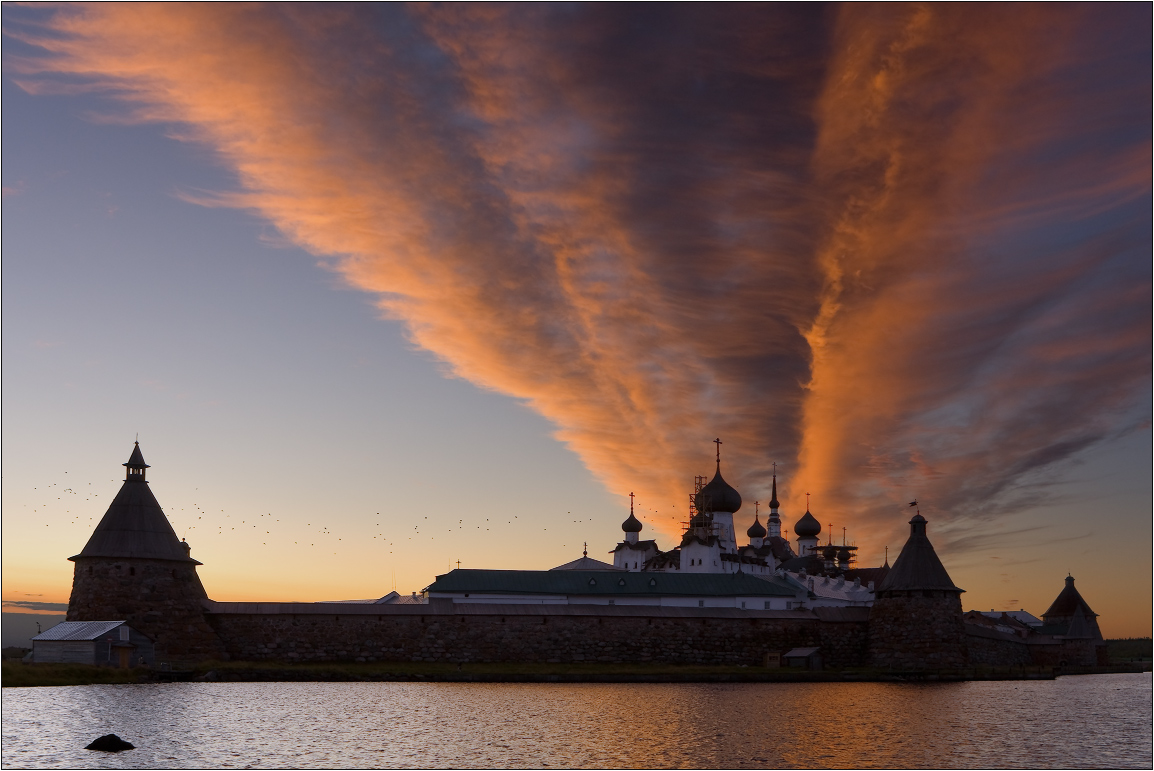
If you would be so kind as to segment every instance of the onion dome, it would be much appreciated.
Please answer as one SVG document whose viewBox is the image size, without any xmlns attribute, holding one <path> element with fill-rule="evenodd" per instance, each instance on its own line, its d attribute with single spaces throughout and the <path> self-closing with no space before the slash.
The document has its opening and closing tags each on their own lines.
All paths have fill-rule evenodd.
<svg viewBox="0 0 1154 771">
<path fill-rule="evenodd" d="M 838 552 L 837 555 L 838 560 L 844 562 L 848 562 L 852 557 L 852 550 L 844 545 Z"/>
<path fill-rule="evenodd" d="M 821 525 L 815 517 L 807 510 L 794 526 L 794 533 L 799 537 L 815 537 L 819 535 L 821 531 Z"/>
<path fill-rule="evenodd" d="M 767 530 L 761 525 L 757 516 L 755 516 L 755 521 L 747 531 L 747 536 L 751 538 L 764 538 L 767 534 Z"/>
<path fill-rule="evenodd" d="M 635 517 L 632 511 L 629 516 L 622 524 L 621 529 L 627 533 L 638 533 L 642 531 L 643 527 L 642 523 Z"/>
<path fill-rule="evenodd" d="M 718 467 L 714 477 L 695 497 L 695 505 L 698 510 L 704 512 L 717 513 L 721 512 L 733 513 L 739 510 L 742 502 L 740 494 L 721 477 L 719 461 Z"/>
<path fill-rule="evenodd" d="M 828 561 L 832 561 L 836 558 L 838 551 L 838 547 L 831 545 L 826 545 L 822 550 L 823 558 Z"/>
</svg>

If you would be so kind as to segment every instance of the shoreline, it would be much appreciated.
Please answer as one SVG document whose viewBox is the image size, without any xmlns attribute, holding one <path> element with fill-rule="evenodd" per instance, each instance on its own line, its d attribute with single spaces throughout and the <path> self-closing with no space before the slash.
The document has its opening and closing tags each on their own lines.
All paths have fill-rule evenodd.
<svg viewBox="0 0 1154 771">
<path fill-rule="evenodd" d="M 932 671 L 892 671 L 861 669 L 815 671 L 781 668 L 590 664 L 575 665 L 519 664 L 431 664 L 414 662 L 297 664 L 245 662 L 203 662 L 186 668 L 126 670 L 84 665 L 38 664 L 4 661 L 2 687 L 40 687 L 74 685 L 182 682 L 414 682 L 459 683 L 802 683 L 848 682 L 911 683 L 1010 680 L 1052 680 L 1059 676 L 1151 672 L 1151 662 L 1120 663 L 1103 667 L 995 667 Z"/>
</svg>

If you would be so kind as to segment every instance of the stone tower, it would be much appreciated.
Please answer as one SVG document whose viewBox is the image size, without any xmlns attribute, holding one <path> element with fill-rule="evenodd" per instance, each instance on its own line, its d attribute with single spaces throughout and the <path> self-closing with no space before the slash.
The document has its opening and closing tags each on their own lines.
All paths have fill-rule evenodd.
<svg viewBox="0 0 1154 771">
<path fill-rule="evenodd" d="M 1074 586 L 1074 577 L 1067 575 L 1063 589 L 1042 617 L 1044 624 L 1038 632 L 1060 637 L 1063 641 L 1063 652 L 1060 662 L 1083 666 L 1105 666 L 1108 662 L 1107 648 L 1097 621 L 1098 614 L 1093 611 Z"/>
<path fill-rule="evenodd" d="M 905 670 L 955 669 L 967 666 L 968 662 L 960 594 L 964 591 L 954 585 L 926 535 L 927 520 L 918 513 L 910 521 L 911 533 L 893 567 L 877 589 L 869 620 L 869 649 L 871 665 L 882 668 Z"/>
<path fill-rule="evenodd" d="M 66 620 L 72 621 L 123 620 L 154 639 L 158 659 L 189 660 L 224 657 L 223 645 L 205 619 L 202 601 L 208 598 L 195 569 L 199 562 L 191 558 L 189 544 L 179 539 L 150 489 L 146 477 L 146 465 L 137 442 L 128 461 L 125 481 L 82 551 L 69 559 L 75 563 L 73 586 Z"/>
</svg>

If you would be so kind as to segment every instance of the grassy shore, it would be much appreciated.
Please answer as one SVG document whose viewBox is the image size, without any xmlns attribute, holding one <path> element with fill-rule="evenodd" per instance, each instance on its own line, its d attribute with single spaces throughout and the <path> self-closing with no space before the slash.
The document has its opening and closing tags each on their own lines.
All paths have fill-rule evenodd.
<svg viewBox="0 0 1154 771">
<path fill-rule="evenodd" d="M 981 668 L 958 671 L 907 673 L 868 669 L 829 670 L 817 672 L 789 668 L 583 663 L 562 664 L 500 663 L 447 664 L 410 662 L 366 663 L 338 662 L 301 664 L 270 662 L 203 662 L 179 672 L 165 672 L 146 669 L 122 670 L 90 666 L 53 664 L 25 664 L 10 661 L 3 664 L 3 687 L 159 682 L 173 679 L 218 682 L 298 682 L 317 681 L 340 682 L 531 682 L 560 683 L 597 682 L 601 683 L 638 682 L 788 683 L 793 682 L 898 682 L 915 680 L 1050 679 L 1057 673 L 1045 667 Z"/>
<path fill-rule="evenodd" d="M 18 660 L 4 660 L 0 674 L 0 684 L 4 687 L 51 686 L 98 684 L 133 683 L 141 682 L 140 673 L 134 670 L 125 670 L 88 665 L 72 664 L 24 664 Z"/>
</svg>

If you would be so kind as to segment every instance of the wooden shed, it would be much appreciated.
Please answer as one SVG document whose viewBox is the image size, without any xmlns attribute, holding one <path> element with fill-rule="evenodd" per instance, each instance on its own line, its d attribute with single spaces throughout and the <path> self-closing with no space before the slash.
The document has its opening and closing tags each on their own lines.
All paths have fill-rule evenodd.
<svg viewBox="0 0 1154 771">
<path fill-rule="evenodd" d="M 802 647 L 790 650 L 783 657 L 786 667 L 796 667 L 819 671 L 822 669 L 822 665 L 819 647 Z"/>
<path fill-rule="evenodd" d="M 127 668 L 143 665 L 152 666 L 155 662 L 155 651 L 152 639 L 127 625 L 126 621 L 99 621 L 71 622 L 65 621 L 32 638 L 33 649 L 31 659 L 32 663 L 73 663 Z"/>
</svg>

